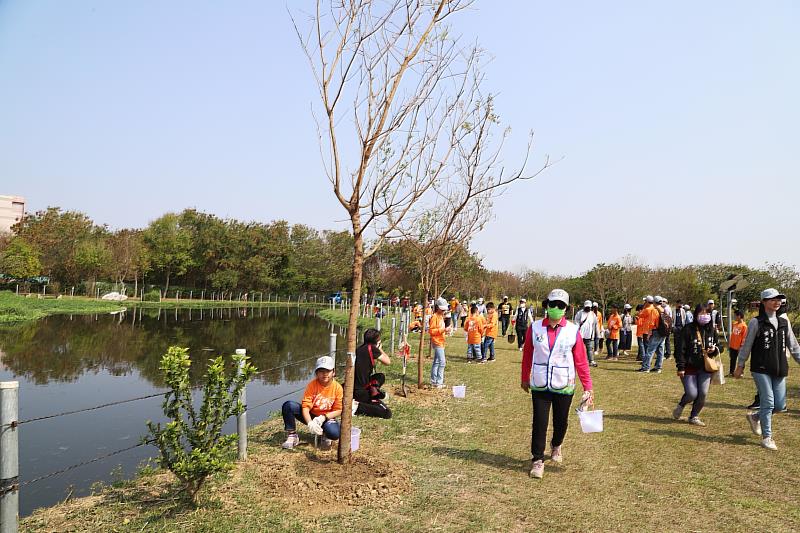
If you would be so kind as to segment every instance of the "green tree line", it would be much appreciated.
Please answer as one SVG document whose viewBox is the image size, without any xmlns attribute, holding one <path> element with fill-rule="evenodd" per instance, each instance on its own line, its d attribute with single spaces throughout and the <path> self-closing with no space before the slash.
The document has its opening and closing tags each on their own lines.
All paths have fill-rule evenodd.
<svg viewBox="0 0 800 533">
<path fill-rule="evenodd" d="M 110 230 L 106 225 L 99 225 L 83 213 L 52 207 L 30 215 L 12 229 L 12 234 L 0 238 L 0 273 L 17 278 L 47 275 L 53 283 L 69 286 L 102 280 L 139 286 L 143 280 L 166 289 L 173 285 L 210 290 L 335 291 L 349 286 L 352 261 L 352 236 L 346 231 L 318 230 L 302 224 L 291 225 L 282 220 L 260 223 L 224 219 L 192 209 L 163 215 L 143 229 Z M 740 273 L 750 285 L 735 295 L 740 302 L 756 302 L 763 287 L 774 287 L 786 293 L 793 308 L 800 299 L 800 273 L 795 266 L 769 262 L 758 268 L 740 264 L 708 264 L 652 268 L 629 256 L 613 263 L 601 263 L 576 276 L 555 275 L 533 270 L 517 273 L 490 270 L 483 266 L 481 255 L 462 245 L 438 280 L 439 293 L 444 296 L 499 298 L 506 295 L 540 301 L 553 286 L 565 288 L 576 302 L 591 298 L 605 308 L 612 304 L 635 303 L 648 293 L 695 303 L 720 296 L 719 284 Z M 364 264 L 363 287 L 369 297 L 397 295 L 419 295 L 421 273 L 416 248 L 406 240 L 395 240 L 388 243 Z"/>
</svg>

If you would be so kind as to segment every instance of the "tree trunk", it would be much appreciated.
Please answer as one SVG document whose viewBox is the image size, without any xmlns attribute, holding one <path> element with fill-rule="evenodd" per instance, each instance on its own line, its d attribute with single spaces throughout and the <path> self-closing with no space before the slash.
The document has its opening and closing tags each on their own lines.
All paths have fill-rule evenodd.
<svg viewBox="0 0 800 533">
<path fill-rule="evenodd" d="M 364 247 L 363 238 L 360 233 L 360 220 L 357 213 L 351 217 L 355 237 L 354 242 L 354 252 L 352 272 L 352 300 L 356 305 L 350 306 L 347 335 L 347 348 L 345 376 L 343 390 L 343 405 L 342 420 L 337 459 L 339 464 L 345 464 L 349 462 L 351 453 L 352 402 L 353 401 L 354 375 L 353 358 L 349 355 L 355 353 L 357 340 L 357 329 L 360 310 L 361 287 L 362 279 Z"/>
<path fill-rule="evenodd" d="M 164 298 L 167 298 L 167 294 L 169 286 L 170 278 L 170 274 L 171 274 L 170 270 L 167 270 L 166 277 L 166 285 L 164 291 Z"/>
</svg>

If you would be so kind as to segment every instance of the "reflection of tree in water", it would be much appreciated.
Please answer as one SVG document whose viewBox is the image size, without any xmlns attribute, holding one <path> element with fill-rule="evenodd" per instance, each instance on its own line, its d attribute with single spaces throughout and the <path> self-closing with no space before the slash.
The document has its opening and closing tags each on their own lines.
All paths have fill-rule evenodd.
<svg viewBox="0 0 800 533">
<path fill-rule="evenodd" d="M 191 375 L 193 382 L 197 383 L 205 371 L 205 361 L 219 354 L 229 355 L 235 348 L 246 348 L 256 367 L 263 370 L 324 353 L 328 350 L 329 330 L 327 323 L 315 317 L 312 311 L 301 309 L 278 309 L 256 309 L 190 310 L 179 310 L 176 317 L 175 310 L 131 310 L 121 316 L 100 315 L 56 316 L 17 325 L 0 327 L 0 348 L 5 354 L 2 362 L 9 370 L 38 384 L 44 384 L 50 381 L 74 381 L 86 372 L 108 372 L 114 375 L 125 375 L 135 371 L 156 386 L 163 386 L 159 366 L 161 356 L 170 345 L 188 346 L 193 360 Z M 269 384 L 306 379 L 312 374 L 314 361 L 309 360 L 261 375 L 255 378 Z"/>
</svg>

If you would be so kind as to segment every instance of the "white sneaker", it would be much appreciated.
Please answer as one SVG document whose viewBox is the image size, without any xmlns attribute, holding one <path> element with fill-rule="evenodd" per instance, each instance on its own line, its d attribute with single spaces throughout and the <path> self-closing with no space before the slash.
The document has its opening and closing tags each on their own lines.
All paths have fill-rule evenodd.
<svg viewBox="0 0 800 533">
<path fill-rule="evenodd" d="M 537 479 L 542 479 L 544 470 L 544 464 L 542 460 L 539 460 L 532 462 L 531 469 L 529 473 L 530 477 Z"/>
<path fill-rule="evenodd" d="M 672 413 L 673 418 L 677 420 L 681 417 L 684 408 L 685 407 L 679 404 L 678 404 Z"/>
<path fill-rule="evenodd" d="M 561 452 L 561 446 L 555 446 L 557 447 L 552 447 L 551 452 L 551 459 L 554 463 L 558 463 L 559 464 L 563 462 L 563 456 Z"/>
<path fill-rule="evenodd" d="M 762 434 L 760 420 L 758 412 L 752 412 L 746 414 L 747 420 L 754 435 L 759 436 L 763 435 Z"/>
<path fill-rule="evenodd" d="M 291 449 L 299 444 L 299 437 L 296 433 L 287 435 L 286 441 L 282 444 L 282 448 L 287 449 Z"/>
<path fill-rule="evenodd" d="M 700 418 L 696 416 L 694 417 L 689 418 L 688 422 L 693 425 L 695 425 L 700 427 L 704 427 L 707 425 L 699 419 Z"/>
<path fill-rule="evenodd" d="M 777 451 L 778 449 L 777 445 L 771 437 L 765 437 L 767 438 L 763 438 L 761 442 L 761 446 L 765 448 L 770 450 Z"/>
</svg>

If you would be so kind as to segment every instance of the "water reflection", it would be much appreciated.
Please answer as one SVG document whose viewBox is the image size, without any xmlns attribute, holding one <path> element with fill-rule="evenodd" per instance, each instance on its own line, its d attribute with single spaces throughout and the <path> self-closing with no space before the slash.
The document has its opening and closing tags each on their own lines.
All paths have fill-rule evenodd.
<svg viewBox="0 0 800 533">
<path fill-rule="evenodd" d="M 329 344 L 328 328 L 316 317 L 314 309 L 253 309 L 243 308 L 184 310 L 139 309 L 113 315 L 52 316 L 38 321 L 0 327 L 0 351 L 4 352 L 2 363 L 13 374 L 40 385 L 55 382 L 73 382 L 86 372 L 106 371 L 115 376 L 127 375 L 135 371 L 153 385 L 159 387 L 164 385 L 158 369 L 161 356 L 171 344 L 189 347 L 192 359 L 191 378 L 196 384 L 203 375 L 207 360 L 219 354 L 229 355 L 235 348 L 245 348 L 258 369 L 270 368 L 327 352 Z M 265 383 L 274 384 L 306 378 L 314 361 L 307 361 L 258 377 Z"/>
</svg>

